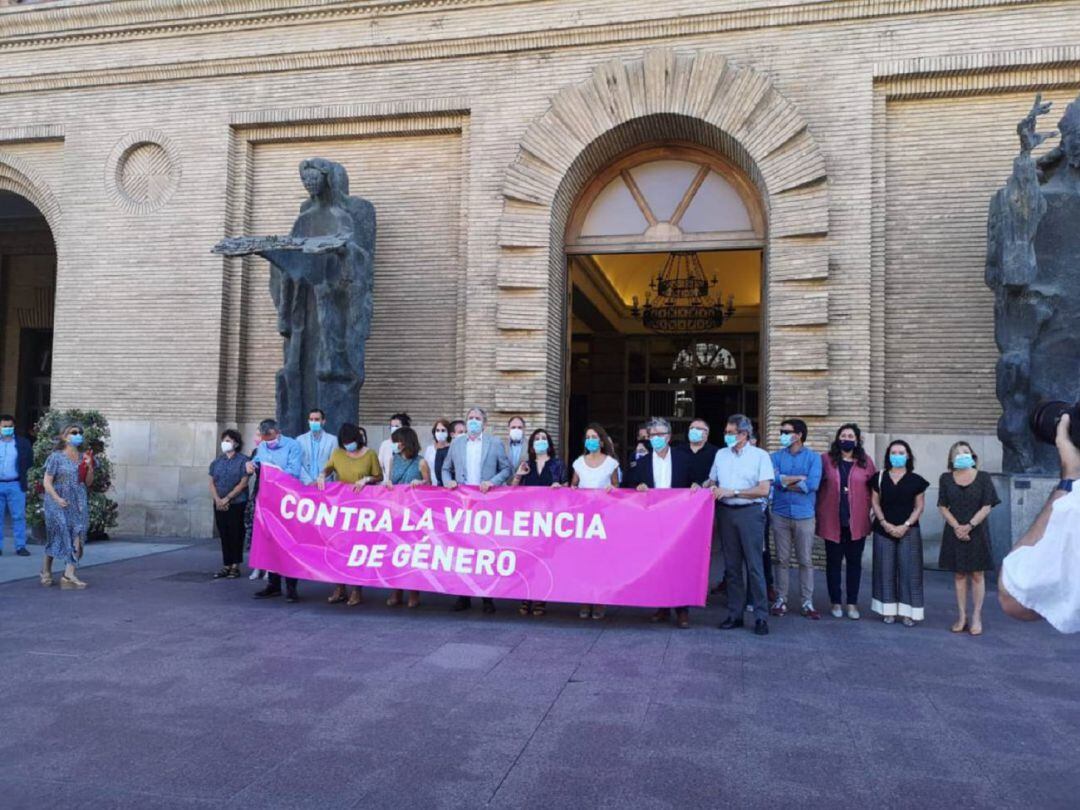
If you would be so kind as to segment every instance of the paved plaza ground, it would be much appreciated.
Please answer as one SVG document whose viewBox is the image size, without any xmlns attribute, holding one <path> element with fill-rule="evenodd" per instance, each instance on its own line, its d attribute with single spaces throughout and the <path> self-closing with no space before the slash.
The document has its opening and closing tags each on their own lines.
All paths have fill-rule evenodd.
<svg viewBox="0 0 1080 810">
<path fill-rule="evenodd" d="M 951 635 L 952 597 L 947 575 L 928 572 L 928 621 L 914 630 L 873 620 L 775 618 L 768 638 L 714 629 L 724 610 L 718 605 L 694 612 L 691 631 L 649 624 L 646 609 L 613 609 L 604 622 L 582 621 L 565 606 L 543 619 L 520 619 L 512 603 L 501 603 L 495 616 L 450 614 L 450 597 L 429 596 L 420 610 L 387 609 L 378 590 L 358 609 L 326 605 L 327 585 L 305 584 L 301 604 L 251 600 L 254 582 L 208 580 L 221 560 L 215 544 L 201 543 L 85 568 L 86 592 L 43 589 L 34 578 L 0 584 L 0 806 L 8 809 L 48 807 L 367 807 L 647 808 L 678 807 L 782 808 L 1076 807 L 1080 793 L 1080 637 L 1061 636 L 1045 625 L 1008 621 L 991 601 L 983 638 Z M 106 554 L 107 544 L 90 544 L 87 562 Z M 8 550 L 0 570 L 17 563 Z"/>
</svg>

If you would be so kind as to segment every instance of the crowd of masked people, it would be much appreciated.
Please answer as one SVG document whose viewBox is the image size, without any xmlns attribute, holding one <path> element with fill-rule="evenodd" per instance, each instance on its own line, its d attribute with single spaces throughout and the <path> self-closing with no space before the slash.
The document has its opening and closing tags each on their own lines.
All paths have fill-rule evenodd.
<svg viewBox="0 0 1080 810">
<path fill-rule="evenodd" d="M 525 418 L 516 415 L 507 422 L 505 440 L 492 434 L 484 408 L 472 407 L 463 419 L 437 419 L 423 444 L 407 413 L 395 413 L 389 420 L 390 436 L 376 449 L 370 447 L 364 427 L 346 422 L 334 436 L 325 430 L 325 414 L 317 408 L 308 413 L 308 432 L 294 438 L 283 435 L 274 420 L 260 422 L 253 452 L 245 456 L 241 434 L 231 429 L 221 433 L 221 452 L 210 466 L 209 484 L 224 561 L 215 578 L 240 578 L 244 547 L 249 544 L 259 464 L 272 464 L 305 484 L 320 488 L 335 480 L 361 491 L 367 486 L 475 486 L 482 491 L 501 486 L 573 487 L 594 490 L 709 488 L 716 499 L 715 533 L 723 552 L 724 578 L 712 592 L 726 592 L 728 613 L 718 627 L 726 630 L 744 627 L 752 614 L 754 633 L 767 635 L 769 618 L 795 613 L 812 621 L 822 618 L 815 606 L 812 552 L 816 536 L 824 541 L 829 611 L 836 619 L 860 620 L 859 599 L 865 543 L 872 536 L 872 609 L 886 623 L 913 627 L 924 619 L 922 536 L 919 523 L 929 482 L 915 471 L 915 456 L 902 439 L 889 443 L 880 469 L 865 451 L 858 425 L 841 425 L 825 453 L 807 447 L 808 427 L 802 419 L 782 422 L 776 452 L 759 449 L 750 418 L 733 414 L 715 441 L 710 424 L 698 418 L 689 424 L 685 442 L 673 443 L 671 424 L 659 417 L 640 426 L 632 458 L 621 464 L 609 434 L 599 424 L 588 424 L 567 468 L 561 460 L 551 433 L 541 427 L 528 432 Z M 939 482 L 938 507 L 945 521 L 940 564 L 955 573 L 958 614 L 952 631 L 981 635 L 986 571 L 994 568 L 986 519 L 998 500 L 990 475 L 978 469 L 978 458 L 968 443 L 953 444 Z M 266 599 L 283 595 L 281 576 L 253 569 L 250 579 L 266 579 L 255 598 Z M 688 606 L 657 609 L 651 620 L 690 627 Z M 362 588 L 341 584 L 327 596 L 329 603 L 362 604 Z M 419 606 L 420 592 L 391 591 L 388 606 Z M 581 619 L 603 619 L 606 606 L 586 603 L 578 608 Z M 521 602 L 520 615 L 543 616 L 548 606 L 542 601 Z M 284 596 L 289 603 L 300 600 L 297 580 L 285 577 Z M 470 597 L 458 597 L 454 611 L 470 610 Z M 798 575 L 794 592 L 789 574 L 794 554 Z M 481 610 L 495 613 L 494 600 L 484 598 Z M 771 534 L 777 558 L 773 566 L 768 541 Z"/>
</svg>

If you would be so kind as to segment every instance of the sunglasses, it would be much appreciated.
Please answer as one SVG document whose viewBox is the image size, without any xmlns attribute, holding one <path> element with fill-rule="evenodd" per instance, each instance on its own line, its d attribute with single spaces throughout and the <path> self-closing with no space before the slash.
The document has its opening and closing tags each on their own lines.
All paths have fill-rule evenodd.
<svg viewBox="0 0 1080 810">
<path fill-rule="evenodd" d="M 780 434 L 783 435 L 792 435 L 796 432 L 795 431 L 791 429 L 780 429 Z"/>
<path fill-rule="evenodd" d="M 83 435 L 83 431 L 81 430 L 75 429 L 77 430 L 71 430 L 68 435 Z"/>
</svg>

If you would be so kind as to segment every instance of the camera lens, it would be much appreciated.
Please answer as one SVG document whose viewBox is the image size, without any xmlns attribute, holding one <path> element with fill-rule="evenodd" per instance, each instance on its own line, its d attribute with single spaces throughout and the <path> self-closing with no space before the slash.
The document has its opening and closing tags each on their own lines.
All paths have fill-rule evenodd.
<svg viewBox="0 0 1080 810">
<path fill-rule="evenodd" d="M 1070 438 L 1073 443 L 1080 447 L 1080 402 L 1072 404 L 1062 401 L 1045 401 L 1040 403 L 1033 409 L 1030 419 L 1030 428 L 1038 440 L 1048 444 L 1055 444 L 1058 423 L 1062 415 L 1068 413 L 1070 417 Z"/>
</svg>

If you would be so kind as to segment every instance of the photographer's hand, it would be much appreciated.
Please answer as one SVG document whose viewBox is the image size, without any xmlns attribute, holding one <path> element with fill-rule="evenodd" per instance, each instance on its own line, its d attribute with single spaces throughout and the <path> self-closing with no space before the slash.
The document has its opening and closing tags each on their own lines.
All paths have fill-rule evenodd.
<svg viewBox="0 0 1080 810">
<path fill-rule="evenodd" d="M 1061 467 L 1061 478 L 1066 479 L 1080 479 L 1080 448 L 1073 444 L 1070 438 L 1071 417 L 1067 414 L 1063 414 L 1058 423 L 1055 444 L 1058 449 Z"/>
</svg>

